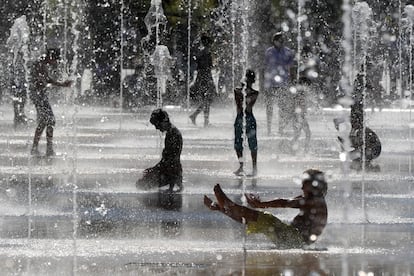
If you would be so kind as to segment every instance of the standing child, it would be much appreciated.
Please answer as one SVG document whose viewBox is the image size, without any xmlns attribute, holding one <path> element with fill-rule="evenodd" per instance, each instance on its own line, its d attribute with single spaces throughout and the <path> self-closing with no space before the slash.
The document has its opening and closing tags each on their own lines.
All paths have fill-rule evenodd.
<svg viewBox="0 0 414 276">
<path fill-rule="evenodd" d="M 196 119 L 199 113 L 204 112 L 204 127 L 208 127 L 210 123 L 209 122 L 210 107 L 212 103 L 216 90 L 213 79 L 211 71 L 213 66 L 213 62 L 212 57 L 210 51 L 211 42 L 211 38 L 204 33 L 201 37 L 201 49 L 196 56 L 195 60 L 197 67 L 195 74 L 195 79 L 194 84 L 191 85 L 193 90 L 195 90 L 196 98 L 200 101 L 197 108 L 189 117 L 194 125 L 196 124 Z"/>
<path fill-rule="evenodd" d="M 237 109 L 237 116 L 235 120 L 234 127 L 235 134 L 234 147 L 239 161 L 240 167 L 233 173 L 239 176 L 244 173 L 243 163 L 243 122 L 244 112 L 245 112 L 246 134 L 248 141 L 249 148 L 251 152 L 252 164 L 253 165 L 252 176 L 257 176 L 257 152 L 258 148 L 257 143 L 257 129 L 256 120 L 253 114 L 253 107 L 256 102 L 259 92 L 253 89 L 252 85 L 255 81 L 255 72 L 249 69 L 245 73 L 246 82 L 245 95 L 243 95 L 243 88 L 244 84 L 233 91 Z M 243 113 L 243 108 L 244 98 L 246 99 L 245 108 Z"/>
<path fill-rule="evenodd" d="M 31 72 L 31 82 L 30 97 L 36 109 L 38 125 L 35 131 L 32 149 L 31 150 L 31 155 L 39 155 L 38 146 L 43 131 L 46 127 L 46 135 L 47 143 L 46 156 L 51 156 L 55 155 L 53 148 L 53 132 L 55 124 L 55 118 L 47 94 L 47 88 L 51 85 L 62 87 L 69 87 L 73 81 L 68 80 L 63 82 L 59 82 L 53 79 L 49 74 L 50 66 L 56 66 L 60 56 L 60 51 L 57 49 L 48 49 L 46 55 L 42 55 L 33 65 Z"/>
<path fill-rule="evenodd" d="M 294 208 L 299 209 L 299 214 L 289 223 L 285 223 L 273 215 L 269 213 L 256 210 L 243 206 L 237 204 L 228 198 L 222 190 L 218 183 L 214 188 L 215 195 L 217 199 L 217 203 L 206 196 L 204 198 L 204 204 L 210 209 L 214 211 L 219 211 L 240 223 L 247 224 L 247 233 L 263 233 L 279 248 L 299 248 L 314 243 L 321 234 L 327 223 L 327 206 L 325 201 L 325 197 L 327 190 L 327 182 L 322 171 L 310 169 L 304 172 L 302 183 L 302 188 L 303 194 L 291 199 L 277 199 L 269 201 L 262 201 L 258 196 L 251 194 L 245 194 L 249 205 L 256 208 Z"/>
</svg>

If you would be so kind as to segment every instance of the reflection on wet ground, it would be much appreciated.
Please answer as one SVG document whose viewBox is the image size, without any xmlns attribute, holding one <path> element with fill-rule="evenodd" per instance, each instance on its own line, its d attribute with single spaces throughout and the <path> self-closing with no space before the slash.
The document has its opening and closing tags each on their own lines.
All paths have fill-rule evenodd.
<svg viewBox="0 0 414 276">
<path fill-rule="evenodd" d="M 83 109 L 79 110 L 76 123 L 58 122 L 55 137 L 58 156 L 51 158 L 33 158 L 29 156 L 32 128 L 11 131 L 12 119 L 4 115 L 0 120 L 0 200 L 2 207 L 0 213 L 0 267 L 5 274 L 43 275 L 47 274 L 88 275 L 118 274 L 131 275 L 175 274 L 226 275 L 318 275 L 356 275 L 370 272 L 374 275 L 410 275 L 414 270 L 413 259 L 414 207 L 412 145 L 407 131 L 408 113 L 370 113 L 370 127 L 377 130 L 383 142 L 383 153 L 376 163 L 382 169 L 378 172 L 351 172 L 344 174 L 338 156 L 338 146 L 332 122 L 335 112 L 326 110 L 311 114 L 309 119 L 312 132 L 312 147 L 309 153 L 299 152 L 293 155 L 288 148 L 288 137 L 268 136 L 259 126 L 259 174 L 258 178 L 236 177 L 231 174 L 238 164 L 232 145 L 233 134 L 232 115 L 228 110 L 217 108 L 212 117 L 213 127 L 206 129 L 190 124 L 184 111 L 170 111 L 173 121 L 183 133 L 184 145 L 182 160 L 184 171 L 184 192 L 170 193 L 164 190 L 140 191 L 135 188 L 135 182 L 145 168 L 154 164 L 160 158 L 160 135 L 147 124 L 148 114 L 124 114 L 120 130 L 120 115 L 109 109 Z M 202 199 L 204 194 L 211 195 L 214 184 L 219 183 L 234 201 L 243 204 L 243 192 L 258 193 L 262 198 L 293 197 L 300 193 L 299 179 L 301 172 L 311 167 L 327 171 L 329 186 L 327 198 L 329 213 L 328 226 L 314 246 L 303 250 L 277 250 L 262 235 L 246 236 L 243 226 L 204 207 Z M 296 215 L 294 210 L 269 210 L 285 221 Z M 265 125 L 264 111 L 258 110 L 257 115 L 258 126 Z M 251 166 L 247 157 L 246 168 Z"/>
</svg>

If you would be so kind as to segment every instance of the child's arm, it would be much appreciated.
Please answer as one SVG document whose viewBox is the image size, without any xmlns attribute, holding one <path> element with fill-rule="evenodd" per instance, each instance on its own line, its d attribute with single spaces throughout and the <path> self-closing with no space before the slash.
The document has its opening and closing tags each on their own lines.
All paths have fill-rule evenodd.
<svg viewBox="0 0 414 276">
<path fill-rule="evenodd" d="M 269 201 L 261 201 L 260 197 L 256 195 L 252 194 L 245 194 L 246 199 L 250 206 L 257 208 L 300 208 L 301 206 L 300 201 L 305 199 L 301 197 L 297 197 L 293 199 L 277 199 Z"/>
</svg>

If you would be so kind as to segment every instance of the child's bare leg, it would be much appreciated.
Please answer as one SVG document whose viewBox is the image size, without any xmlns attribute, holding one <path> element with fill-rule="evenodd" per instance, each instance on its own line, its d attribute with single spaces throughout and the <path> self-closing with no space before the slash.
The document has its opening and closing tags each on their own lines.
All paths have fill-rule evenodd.
<svg viewBox="0 0 414 276">
<path fill-rule="evenodd" d="M 250 222 L 257 221 L 260 212 L 243 206 L 237 204 L 228 198 L 222 190 L 219 184 L 214 187 L 214 191 L 218 202 L 217 206 L 220 207 L 217 209 L 233 219 L 241 223 L 246 223 L 246 224 Z"/>
</svg>

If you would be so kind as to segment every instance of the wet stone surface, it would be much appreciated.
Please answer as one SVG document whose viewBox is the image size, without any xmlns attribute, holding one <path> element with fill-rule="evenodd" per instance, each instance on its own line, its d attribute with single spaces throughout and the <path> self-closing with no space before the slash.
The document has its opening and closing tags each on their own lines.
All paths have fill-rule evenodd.
<svg viewBox="0 0 414 276">
<path fill-rule="evenodd" d="M 11 107 L 1 105 L 0 131 L 0 269 L 4 274 L 51 275 L 101 275 L 105 274 L 128 275 L 179 274 L 204 275 L 306 275 L 312 273 L 332 275 L 354 275 L 371 272 L 375 275 L 409 275 L 413 273 L 414 246 L 413 241 L 414 225 L 413 148 L 408 129 L 409 113 L 403 110 L 399 113 L 385 109 L 381 112 L 368 113 L 370 128 L 375 129 L 381 138 L 384 150 L 375 163 L 379 167 L 378 171 L 343 171 L 335 130 L 332 121 L 339 111 L 326 109 L 309 113 L 312 141 L 310 151 L 304 153 L 300 143 L 296 154 L 289 147 L 291 129 L 286 137 L 266 134 L 265 112 L 259 107 L 257 113 L 259 150 L 258 161 L 259 174 L 257 178 L 235 177 L 232 173 L 238 166 L 233 146 L 233 122 L 235 114 L 227 108 L 213 108 L 211 119 L 212 127 L 193 126 L 186 112 L 178 110 L 168 110 L 174 124 L 182 131 L 184 142 L 182 161 L 184 172 L 184 192 L 171 194 L 164 190 L 141 191 L 134 185 L 144 169 L 156 163 L 160 157 L 162 137 L 148 122 L 150 111 L 120 114 L 117 110 L 105 108 L 79 108 L 74 121 L 58 120 L 55 132 L 55 150 L 58 156 L 34 158 L 29 155 L 34 126 L 13 130 Z M 212 195 L 214 184 L 220 183 L 230 198 L 243 205 L 243 192 L 258 193 L 262 198 L 293 197 L 300 194 L 300 175 L 307 168 L 318 168 L 328 174 L 328 224 L 318 241 L 308 249 L 278 250 L 262 235 L 245 235 L 244 227 L 221 214 L 210 211 L 203 204 L 203 195 Z M 294 210 L 269 210 L 283 220 L 290 220 L 298 213 Z M 247 153 L 245 169 L 250 170 L 250 157 Z M 42 136 L 40 151 L 45 152 L 45 142 Z M 65 117 L 70 119 L 73 111 L 69 108 Z M 56 109 L 57 118 L 62 118 L 62 110 Z M 273 126 L 277 130 L 277 116 Z"/>
</svg>

